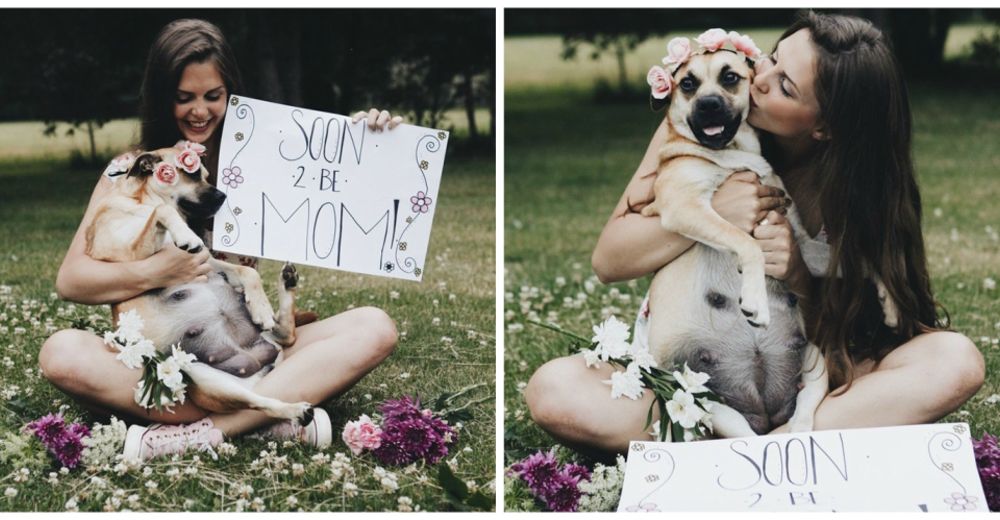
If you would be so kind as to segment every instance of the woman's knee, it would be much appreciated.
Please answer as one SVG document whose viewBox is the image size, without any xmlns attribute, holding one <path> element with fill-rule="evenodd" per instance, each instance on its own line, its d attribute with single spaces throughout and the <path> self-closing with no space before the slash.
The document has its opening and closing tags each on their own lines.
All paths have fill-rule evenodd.
<svg viewBox="0 0 1000 520">
<path fill-rule="evenodd" d="M 385 311 L 376 307 L 364 307 L 353 310 L 355 318 L 359 323 L 359 330 L 365 335 L 365 341 L 370 347 L 372 355 L 380 361 L 390 355 L 396 347 L 398 342 L 398 334 L 395 322 Z"/>
<path fill-rule="evenodd" d="M 83 379 L 83 367 L 79 358 L 81 351 L 80 346 L 81 342 L 86 341 L 88 333 L 73 329 L 64 329 L 56 332 L 43 343 L 39 353 L 39 366 L 44 377 L 60 388 L 64 388 Z"/>
<path fill-rule="evenodd" d="M 551 432 L 560 430 L 567 427 L 578 429 L 585 427 L 582 415 L 567 382 L 580 380 L 574 374 L 582 363 L 580 360 L 571 358 L 557 358 L 546 363 L 535 371 L 524 390 L 524 396 L 533 420 L 544 429 Z"/>
<path fill-rule="evenodd" d="M 978 392 L 985 380 L 985 364 L 982 354 L 976 346 L 968 337 L 956 332 L 935 332 L 925 338 L 928 354 L 927 361 L 932 364 L 934 371 L 938 373 L 939 380 L 946 390 L 946 398 L 951 409 L 956 409 Z"/>
</svg>

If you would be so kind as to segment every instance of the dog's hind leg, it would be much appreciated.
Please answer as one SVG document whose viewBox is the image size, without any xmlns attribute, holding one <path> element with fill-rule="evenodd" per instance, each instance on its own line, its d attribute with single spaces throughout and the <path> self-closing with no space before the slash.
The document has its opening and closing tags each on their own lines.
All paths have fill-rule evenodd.
<svg viewBox="0 0 1000 520">
<path fill-rule="evenodd" d="M 802 381 L 803 387 L 797 395 L 795 412 L 788 422 L 790 432 L 806 432 L 813 431 L 815 412 L 819 405 L 828 393 L 829 375 L 826 369 L 825 361 L 818 347 L 811 343 L 805 347 L 802 356 L 803 370 Z"/>
<path fill-rule="evenodd" d="M 238 290 L 243 292 L 245 301 L 252 321 L 266 331 L 273 329 L 275 325 L 274 312 L 264 290 L 259 273 L 250 267 L 235 265 L 215 259 L 208 259 L 215 271 L 223 274 L 225 279 L 229 285 Z"/>
<path fill-rule="evenodd" d="M 301 421 L 308 418 L 312 405 L 307 402 L 290 403 L 257 394 L 249 387 L 247 381 L 204 364 L 195 362 L 183 370 L 190 376 L 193 384 L 191 389 L 192 399 L 201 407 L 218 412 L 227 412 L 247 408 L 259 410 L 271 417 L 288 420 L 293 419 Z"/>
<path fill-rule="evenodd" d="M 271 331 L 271 336 L 281 347 L 288 347 L 294 344 L 296 340 L 295 307 L 295 293 L 298 280 L 297 271 L 291 263 L 287 263 L 283 266 L 280 276 L 278 287 L 279 303 L 275 326 Z"/>
</svg>

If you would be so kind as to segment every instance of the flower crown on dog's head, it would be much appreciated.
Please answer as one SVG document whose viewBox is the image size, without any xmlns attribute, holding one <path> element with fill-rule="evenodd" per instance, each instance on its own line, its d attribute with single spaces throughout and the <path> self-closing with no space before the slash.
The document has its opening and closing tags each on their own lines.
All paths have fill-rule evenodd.
<svg viewBox="0 0 1000 520">
<path fill-rule="evenodd" d="M 691 42 L 687 37 L 675 37 L 667 45 L 667 54 L 661 61 L 670 71 L 655 64 L 647 74 L 647 82 L 650 86 L 652 97 L 659 100 L 665 99 L 671 93 L 674 83 L 673 74 L 694 55 L 715 52 L 729 45 L 731 50 L 744 54 L 747 58 L 755 60 L 761 56 L 761 51 L 748 35 L 742 35 L 734 31 L 727 32 L 719 28 L 714 28 L 706 31 L 697 37 L 695 41 L 699 47 L 697 51 L 692 51 Z"/>
</svg>

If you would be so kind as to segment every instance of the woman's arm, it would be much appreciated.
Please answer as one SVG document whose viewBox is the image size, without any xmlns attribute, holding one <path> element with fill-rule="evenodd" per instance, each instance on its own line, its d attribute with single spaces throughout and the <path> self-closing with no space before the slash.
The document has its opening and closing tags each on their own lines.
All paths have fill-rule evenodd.
<svg viewBox="0 0 1000 520">
<path fill-rule="evenodd" d="M 645 217 L 638 213 L 637 203 L 653 201 L 653 187 L 659 163 L 659 151 L 666 141 L 668 130 L 664 121 L 656 130 L 640 164 L 600 235 L 592 256 L 592 268 L 603 284 L 637 278 L 655 272 L 687 250 L 694 242 L 684 236 L 667 231 L 661 226 L 659 217 Z M 730 176 L 713 195 L 712 206 L 720 216 L 749 233 L 753 231 L 755 224 L 764 218 L 768 211 L 783 204 L 784 193 L 775 188 L 761 185 L 756 175 L 750 172 L 739 172 Z"/>
<path fill-rule="evenodd" d="M 151 289 L 185 283 L 195 279 L 205 279 L 211 268 L 207 262 L 209 257 L 207 248 L 196 254 L 188 253 L 168 244 L 163 250 L 144 260 L 125 262 L 109 262 L 94 260 L 85 253 L 86 245 L 85 233 L 91 222 L 100 200 L 111 191 L 112 182 L 102 175 L 92 194 L 86 211 L 58 272 L 56 283 L 56 289 L 61 298 L 83 304 L 103 304 L 124 301 Z"/>
</svg>

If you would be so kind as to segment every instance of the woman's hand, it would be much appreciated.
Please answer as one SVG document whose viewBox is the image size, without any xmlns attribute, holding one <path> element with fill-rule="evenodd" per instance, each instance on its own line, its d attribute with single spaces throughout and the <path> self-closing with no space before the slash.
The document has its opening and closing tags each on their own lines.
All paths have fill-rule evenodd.
<svg viewBox="0 0 1000 520">
<path fill-rule="evenodd" d="M 712 200 L 712 206 L 715 211 L 726 220 L 748 233 L 752 233 L 757 223 L 764 219 L 768 212 L 783 207 L 785 203 L 785 193 L 781 189 L 760 184 L 759 179 L 753 172 L 743 171 L 732 174 L 718 189 L 714 194 Z"/>
<path fill-rule="evenodd" d="M 199 282 L 207 281 L 207 277 L 213 270 L 209 261 L 210 255 L 206 247 L 194 255 L 167 243 L 163 249 L 143 261 L 146 274 L 150 287 L 155 288 L 168 287 L 194 281 Z"/>
<path fill-rule="evenodd" d="M 764 219 L 754 230 L 752 234 L 763 251 L 765 260 L 765 274 L 779 280 L 790 280 L 802 273 L 805 267 L 797 246 L 791 226 L 782 209 L 781 211 L 769 211 Z"/>
<path fill-rule="evenodd" d="M 367 124 L 371 130 L 379 131 L 383 131 L 387 126 L 390 131 L 400 124 L 404 119 L 400 116 L 393 117 L 388 111 L 371 108 L 368 112 L 360 111 L 353 116 L 353 122 L 356 123 L 367 117 Z"/>
</svg>

